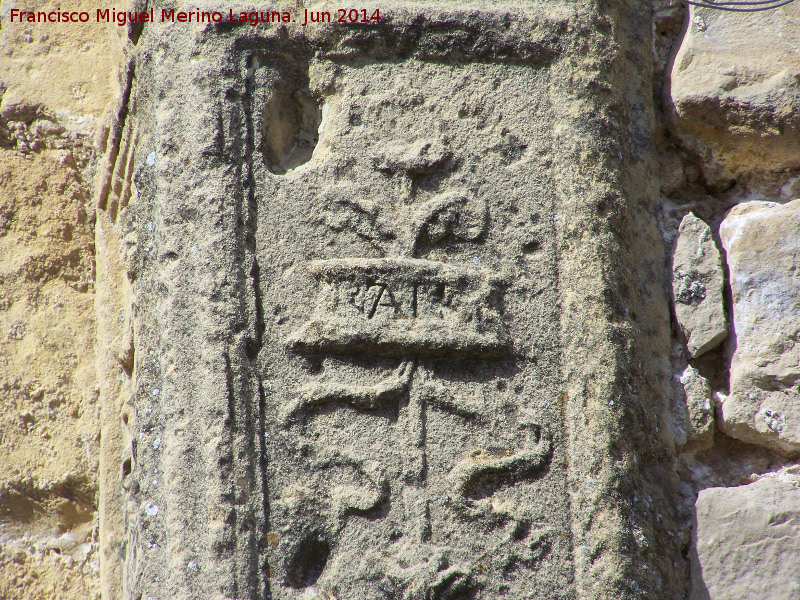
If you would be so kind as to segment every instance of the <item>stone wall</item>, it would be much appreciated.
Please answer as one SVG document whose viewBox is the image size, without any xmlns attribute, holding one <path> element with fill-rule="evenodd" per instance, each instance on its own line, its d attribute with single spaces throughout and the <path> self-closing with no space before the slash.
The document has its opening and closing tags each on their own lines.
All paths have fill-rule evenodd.
<svg viewBox="0 0 800 600">
<path fill-rule="evenodd" d="M 666 247 L 670 250 L 674 314 L 672 363 L 674 371 L 675 404 L 672 429 L 678 450 L 686 529 L 690 527 L 691 599 L 788 598 L 800 594 L 800 567 L 796 543 L 800 505 L 800 440 L 798 436 L 800 304 L 798 290 L 800 203 L 797 121 L 800 92 L 798 61 L 800 6 L 791 5 L 763 13 L 740 14 L 694 8 L 685 15 L 682 28 L 664 64 L 663 113 L 667 127 L 662 146 L 663 175 L 660 223 Z M 674 32 L 675 15 L 662 11 L 661 31 Z"/>
<path fill-rule="evenodd" d="M 800 221 L 798 37 L 800 6 L 743 16 L 661 3 L 600 6 L 588 2 L 547 7 L 378 7 L 393 14 L 369 35 L 351 27 L 8 25 L 5 5 L 0 45 L 0 598 L 500 598 L 789 598 L 800 594 L 797 536 L 800 495 L 798 237 Z"/>
<path fill-rule="evenodd" d="M 118 63 L 122 53 L 113 31 L 102 25 L 9 24 L 7 15 L 10 5 L 4 3 L 0 36 L 0 598 L 99 598 L 98 512 L 99 410 L 96 348 L 93 172 L 96 164 L 95 140 L 102 132 L 103 115 L 118 93 Z M 55 8 L 53 3 L 15 3 L 14 8 Z M 94 2 L 77 2 L 77 10 L 92 10 Z"/>
</svg>

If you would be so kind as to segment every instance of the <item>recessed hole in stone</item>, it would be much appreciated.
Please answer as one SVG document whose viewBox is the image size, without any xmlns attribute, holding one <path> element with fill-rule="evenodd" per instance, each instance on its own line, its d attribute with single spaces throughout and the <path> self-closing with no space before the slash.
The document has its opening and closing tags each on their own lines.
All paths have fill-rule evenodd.
<svg viewBox="0 0 800 600">
<path fill-rule="evenodd" d="M 132 471 L 132 463 L 131 459 L 127 459 L 123 461 L 122 466 L 122 477 L 123 479 L 130 475 Z"/>
<path fill-rule="evenodd" d="M 528 254 L 532 253 L 536 251 L 540 248 L 540 242 L 537 240 L 532 240 L 523 244 L 522 249 L 524 254 Z"/>
<path fill-rule="evenodd" d="M 278 80 L 270 87 L 263 111 L 263 140 L 266 163 L 272 173 L 283 174 L 309 161 L 318 142 L 323 118 L 323 108 L 320 99 L 313 97 L 301 82 Z"/>
<path fill-rule="evenodd" d="M 303 542 L 292 560 L 287 575 L 287 584 L 291 587 L 297 589 L 309 587 L 317 581 L 324 570 L 330 554 L 330 549 L 328 544 L 325 540 L 312 537 Z"/>
</svg>

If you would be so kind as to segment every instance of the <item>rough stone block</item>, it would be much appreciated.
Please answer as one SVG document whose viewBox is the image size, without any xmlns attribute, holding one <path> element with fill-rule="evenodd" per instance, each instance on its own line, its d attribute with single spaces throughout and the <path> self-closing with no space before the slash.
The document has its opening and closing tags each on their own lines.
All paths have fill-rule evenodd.
<svg viewBox="0 0 800 600">
<path fill-rule="evenodd" d="M 87 566 L 96 562 L 96 545 L 92 543 L 98 450 L 97 393 L 94 347 L 94 298 L 92 287 L 92 228 L 84 203 L 86 188 L 68 150 L 44 150 L 25 157 L 21 152 L 0 147 L 0 379 L 0 597 L 26 600 L 56 595 L 66 598 L 94 598 L 98 587 L 97 571 Z M 47 547 L 67 532 L 74 542 L 63 550 L 63 561 L 54 561 Z M 81 564 L 87 564 L 85 576 L 80 576 Z"/>
<path fill-rule="evenodd" d="M 713 442 L 714 420 L 714 411 L 712 399 L 712 392 L 708 381 L 693 367 L 687 366 L 680 379 L 684 392 L 686 411 L 683 419 L 685 435 L 685 444 L 691 450 L 703 450 L 711 447 Z"/>
<path fill-rule="evenodd" d="M 786 600 L 800 597 L 800 487 L 797 481 L 781 481 L 770 477 L 748 485 L 730 488 L 711 488 L 700 491 L 695 507 L 696 525 L 693 535 L 691 600 Z"/>
<path fill-rule="evenodd" d="M 674 125 L 676 133 L 703 158 L 706 178 L 712 182 L 720 182 L 750 171 L 775 171 L 800 166 L 800 81 L 796 75 L 800 70 L 800 55 L 797 50 L 796 33 L 800 26 L 800 5 L 790 4 L 779 9 L 756 13 L 738 14 L 690 6 L 686 33 L 674 61 L 671 77 L 671 96 L 676 112 Z"/>
<path fill-rule="evenodd" d="M 760 444 L 786 455 L 800 455 L 800 388 L 800 280 L 797 273 L 800 268 L 800 199 L 784 205 L 766 202 L 752 202 L 741 204 L 730 211 L 720 227 L 722 243 L 726 250 L 731 282 L 736 349 L 731 362 L 730 394 L 723 403 L 721 428 L 731 436 L 747 442 Z"/>
<path fill-rule="evenodd" d="M 723 299 L 723 291 L 724 279 L 720 254 L 714 242 L 710 228 L 705 222 L 690 213 L 684 217 L 681 222 L 673 256 L 672 286 L 675 311 L 679 325 L 687 340 L 687 348 L 691 357 L 698 357 L 719 345 L 727 337 L 727 327 Z"/>
</svg>

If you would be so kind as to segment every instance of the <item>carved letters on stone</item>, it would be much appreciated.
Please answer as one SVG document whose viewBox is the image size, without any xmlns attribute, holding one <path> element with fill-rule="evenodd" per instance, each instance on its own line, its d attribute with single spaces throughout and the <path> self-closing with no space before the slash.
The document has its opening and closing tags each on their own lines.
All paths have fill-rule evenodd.
<svg viewBox="0 0 800 600">
<path fill-rule="evenodd" d="M 464 356 L 495 357 L 508 351 L 509 342 L 504 330 L 499 304 L 505 279 L 484 270 L 417 259 L 339 259 L 312 263 L 309 270 L 321 286 L 315 310 L 310 320 L 289 339 L 296 349 L 343 353 L 370 353 L 381 356 Z"/>
<path fill-rule="evenodd" d="M 451 356 L 496 357 L 507 351 L 509 344 L 502 322 L 501 306 L 503 287 L 508 283 L 505 277 L 477 267 L 413 258 L 423 240 L 435 245 L 449 235 L 461 240 L 474 241 L 484 234 L 488 223 L 488 210 L 484 203 L 473 201 L 458 193 L 445 193 L 422 205 L 414 215 L 404 248 L 401 234 L 400 251 L 410 257 L 375 259 L 338 259 L 312 262 L 308 269 L 321 287 L 314 312 L 310 320 L 290 338 L 291 345 L 298 350 L 338 353 L 367 353 L 378 356 Z"/>
</svg>

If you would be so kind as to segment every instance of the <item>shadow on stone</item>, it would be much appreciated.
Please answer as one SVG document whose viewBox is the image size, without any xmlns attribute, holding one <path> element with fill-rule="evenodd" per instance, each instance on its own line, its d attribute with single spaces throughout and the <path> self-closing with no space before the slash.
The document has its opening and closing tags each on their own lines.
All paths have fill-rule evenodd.
<svg viewBox="0 0 800 600">
<path fill-rule="evenodd" d="M 313 536 L 306 539 L 301 545 L 291 562 L 287 577 L 287 585 L 296 589 L 304 588 L 314 585 L 324 570 L 330 554 L 330 548 L 326 540 Z"/>
</svg>

